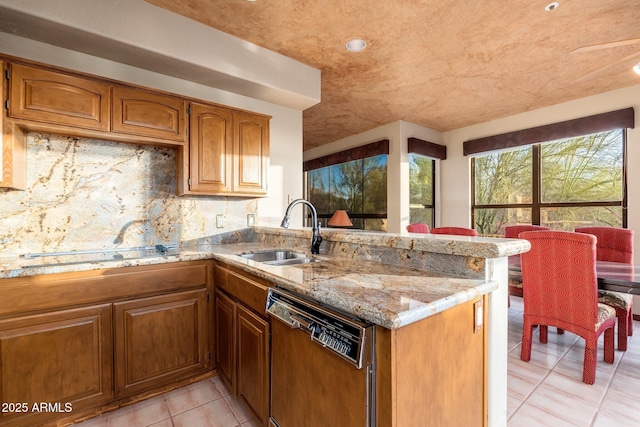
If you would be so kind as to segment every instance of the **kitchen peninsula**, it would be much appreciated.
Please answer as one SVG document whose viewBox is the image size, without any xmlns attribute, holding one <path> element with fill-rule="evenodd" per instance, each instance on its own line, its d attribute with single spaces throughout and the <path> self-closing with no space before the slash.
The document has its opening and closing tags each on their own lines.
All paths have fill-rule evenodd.
<svg viewBox="0 0 640 427">
<path fill-rule="evenodd" d="M 17 330 L 9 327 L 12 319 L 32 316 L 24 292 L 39 290 L 50 280 L 62 275 L 101 277 L 92 283 L 95 287 L 111 274 L 124 274 L 169 263 L 173 268 L 187 267 L 188 275 L 179 274 L 174 277 L 193 278 L 192 282 L 179 289 L 180 301 L 191 301 L 189 307 L 202 304 L 212 310 L 205 297 L 219 284 L 212 282 L 209 262 L 251 276 L 254 282 L 269 283 L 361 318 L 376 325 L 379 348 L 377 368 L 377 425 L 409 425 L 410 420 L 427 416 L 436 421 L 439 414 L 456 413 L 463 419 L 467 412 L 476 425 L 499 425 L 506 417 L 506 307 L 507 257 L 529 250 L 526 241 L 516 240 L 446 236 L 425 236 L 324 230 L 322 250 L 317 262 L 292 266 L 271 266 L 243 258 L 238 254 L 270 248 L 289 248 L 308 251 L 310 230 L 290 230 L 256 227 L 219 236 L 184 242 L 175 254 L 138 258 L 101 260 L 73 263 L 70 259 L 60 260 L 59 265 L 38 264 L 32 259 L 3 259 L 0 284 L 5 297 L 0 306 L 0 340 L 11 340 Z M 469 353 L 478 359 L 469 370 L 464 366 L 454 366 L 451 371 L 438 364 L 437 370 L 480 376 L 480 391 L 444 388 L 427 378 L 421 383 L 414 369 L 426 366 L 424 361 L 450 351 L 463 355 L 458 338 L 446 339 L 459 327 L 465 330 L 462 334 L 481 347 Z M 116 373 L 116 384 L 123 384 L 120 395 L 104 397 L 97 406 L 107 409 L 153 394 L 152 390 L 119 379 Z M 206 359 L 189 372 L 195 378 L 201 378 L 214 368 Z M 178 302 L 161 291 L 162 295 L 146 296 L 141 302 L 153 298 L 156 307 Z M 481 300 L 488 309 L 478 318 L 473 305 Z M 93 406 L 76 415 L 85 417 L 100 410 Z M 135 313 L 139 306 L 120 306 L 123 313 Z M 456 317 L 463 316 L 459 310 L 467 311 L 468 321 L 455 322 Z M 203 346 L 210 349 L 213 337 L 209 334 Z M 456 395 L 469 397 L 462 408 Z M 168 286 L 166 281 L 157 275 L 155 279 L 160 286 Z M 416 336 L 424 336 L 422 345 L 414 346 Z M 6 390 L 6 372 L 2 371 L 2 386 Z M 91 306 L 108 305 L 105 300 Z M 449 364 L 455 363 L 455 358 L 449 357 Z M 447 390 L 438 395 L 434 390 Z"/>
</svg>

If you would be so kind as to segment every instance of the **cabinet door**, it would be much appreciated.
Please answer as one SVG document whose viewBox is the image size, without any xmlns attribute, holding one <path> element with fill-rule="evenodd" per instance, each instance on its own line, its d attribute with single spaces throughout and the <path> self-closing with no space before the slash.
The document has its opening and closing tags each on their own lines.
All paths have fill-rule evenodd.
<svg viewBox="0 0 640 427">
<path fill-rule="evenodd" d="M 198 372 L 208 368 L 207 336 L 206 289 L 144 298 L 114 304 L 114 316 L 116 392 L 117 396 L 128 395 L 151 389 Z"/>
<path fill-rule="evenodd" d="M 166 95 L 149 92 L 139 89 L 118 86 L 114 86 L 112 98 L 112 131 L 123 133 L 182 142 L 186 142 L 186 116 L 187 102 L 182 99 Z"/>
<path fill-rule="evenodd" d="M 88 129 L 105 131 L 109 129 L 109 121 L 110 85 L 87 79 L 18 64 L 11 64 L 10 79 L 9 117 L 65 125 Z"/>
<path fill-rule="evenodd" d="M 14 318 L 0 321 L 0 403 L 26 403 L 27 412 L 0 411 L 0 425 L 25 426 L 41 425 L 45 419 L 59 417 L 61 413 L 76 411 L 103 403 L 113 398 L 112 336 L 111 329 L 111 304 L 93 306 Z M 42 403 L 59 404 L 55 411 L 38 412 L 33 410 L 33 405 Z"/>
<path fill-rule="evenodd" d="M 232 191 L 232 160 L 233 156 L 232 141 L 233 136 L 231 131 L 232 115 L 230 110 L 213 106 L 192 103 L 190 119 L 190 159 L 189 163 L 190 191 L 198 193 L 228 193 Z"/>
<path fill-rule="evenodd" d="M 237 361 L 237 394 L 252 410 L 259 424 L 266 425 L 269 414 L 269 325 L 267 321 L 261 318 L 240 304 L 237 304 L 237 350 L 238 354 Z"/>
<path fill-rule="evenodd" d="M 236 328 L 236 303 L 230 298 L 220 291 L 216 291 L 215 306 L 215 334 L 216 348 L 215 352 L 216 358 L 216 365 L 220 376 L 234 394 L 236 394 L 235 384 L 236 386 L 236 340 L 236 336 L 235 332 Z"/>
<path fill-rule="evenodd" d="M 269 119 L 264 116 L 237 111 L 234 115 L 234 172 L 233 191 L 239 193 L 263 195 L 267 193 L 267 171 L 269 163 Z"/>
</svg>

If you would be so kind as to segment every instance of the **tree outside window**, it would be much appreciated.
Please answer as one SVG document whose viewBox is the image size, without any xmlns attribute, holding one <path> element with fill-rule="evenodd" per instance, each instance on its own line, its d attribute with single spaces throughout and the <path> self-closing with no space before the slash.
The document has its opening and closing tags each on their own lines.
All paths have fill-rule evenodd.
<svg viewBox="0 0 640 427">
<path fill-rule="evenodd" d="M 601 225 L 626 227 L 626 188 L 624 180 L 625 172 L 625 132 L 621 130 L 610 131 L 527 146 L 522 148 L 479 156 L 472 160 L 474 195 L 473 213 L 475 228 L 482 234 L 503 234 L 505 225 L 524 224 L 537 224 L 546 226 L 552 229 L 572 231 L 575 227 Z"/>
<path fill-rule="evenodd" d="M 435 178 L 435 160 L 431 158 L 412 153 L 409 154 L 410 170 L 410 177 L 409 181 L 410 187 L 410 223 L 424 223 L 433 229 L 435 220 L 434 213 L 435 188 L 434 184 Z"/>
<path fill-rule="evenodd" d="M 387 231 L 387 155 L 376 156 L 352 161 L 312 170 L 307 172 L 307 198 L 316 208 L 320 219 L 329 219 L 337 209 L 343 209 L 347 211 L 353 223 L 353 228 L 369 230 Z"/>
</svg>

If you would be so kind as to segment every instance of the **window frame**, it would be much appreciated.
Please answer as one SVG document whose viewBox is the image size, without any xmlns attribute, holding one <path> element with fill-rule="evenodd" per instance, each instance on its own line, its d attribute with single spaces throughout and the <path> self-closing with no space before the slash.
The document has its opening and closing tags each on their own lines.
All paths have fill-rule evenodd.
<svg viewBox="0 0 640 427">
<path fill-rule="evenodd" d="M 476 156 L 471 158 L 471 192 L 473 199 L 471 210 L 471 217 L 472 223 L 475 227 L 475 220 L 476 210 L 483 209 L 516 209 L 520 208 L 531 209 L 531 217 L 532 225 L 540 225 L 541 211 L 548 208 L 585 207 L 622 207 L 622 228 L 628 228 L 628 206 L 627 171 L 628 160 L 627 139 L 627 128 L 621 128 L 622 136 L 622 200 L 589 202 L 584 201 L 574 202 L 557 202 L 547 203 L 541 202 L 542 196 L 542 178 L 541 174 L 542 164 L 542 144 L 552 141 L 547 141 L 531 144 L 532 150 L 532 203 L 512 204 L 498 204 L 492 205 L 480 204 L 476 204 L 476 175 L 475 166 Z M 486 151 L 481 154 L 489 154 L 496 151 Z M 520 148 L 524 148 L 523 144 Z"/>
</svg>

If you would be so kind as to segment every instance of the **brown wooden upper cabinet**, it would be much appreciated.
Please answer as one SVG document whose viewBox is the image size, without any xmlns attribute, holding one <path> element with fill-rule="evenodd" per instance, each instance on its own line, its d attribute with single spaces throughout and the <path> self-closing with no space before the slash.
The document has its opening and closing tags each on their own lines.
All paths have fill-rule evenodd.
<svg viewBox="0 0 640 427">
<path fill-rule="evenodd" d="M 187 184 L 183 193 L 234 195 L 265 195 L 267 191 L 267 171 L 269 163 L 269 117 L 258 114 L 231 110 L 226 108 L 208 104 L 192 103 L 190 119 L 190 139 Z"/>
<path fill-rule="evenodd" d="M 95 130 L 108 131 L 109 125 L 111 84 L 86 78 L 78 77 L 63 73 L 17 64 L 10 64 L 9 116 L 13 118 Z"/>
<path fill-rule="evenodd" d="M 177 170 L 178 194 L 221 195 L 253 197 L 266 195 L 270 144 L 269 116 L 237 110 L 214 104 L 196 102 L 174 95 L 155 91 L 56 69 L 45 65 L 41 67 L 19 62 L 5 64 L 10 78 L 2 83 L 3 98 L 8 100 L 8 112 L 0 117 L 0 128 L 3 132 L 0 156 L 0 187 L 26 189 L 25 129 L 74 136 L 143 144 L 173 147 L 177 149 Z M 187 120 L 189 103 L 191 103 L 190 118 Z"/>
<path fill-rule="evenodd" d="M 182 99 L 162 94 L 149 92 L 141 89 L 118 86 L 114 86 L 112 98 L 112 132 L 116 132 L 147 137 L 152 137 L 182 142 L 186 142 L 187 138 L 187 101 Z"/>
</svg>

